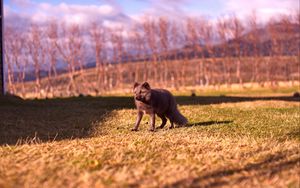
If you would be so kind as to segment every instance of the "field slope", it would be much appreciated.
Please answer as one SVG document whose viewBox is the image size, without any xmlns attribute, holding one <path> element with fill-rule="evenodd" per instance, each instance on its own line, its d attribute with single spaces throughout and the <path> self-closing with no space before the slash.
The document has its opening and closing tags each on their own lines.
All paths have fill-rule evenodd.
<svg viewBox="0 0 300 188">
<path fill-rule="evenodd" d="M 22 100 L 14 98 L 0 98 L 0 187 L 177 187 L 269 187 L 299 187 L 300 161 L 300 107 L 299 98 L 284 96 L 238 96 L 232 96 L 202 96 L 196 97 L 178 96 L 179 109 L 189 120 L 189 126 L 171 130 L 165 129 L 154 132 L 148 132 L 148 117 L 143 118 L 139 132 L 130 132 L 135 120 L 135 113 L 132 97 L 92 97 L 45 100 Z"/>
</svg>

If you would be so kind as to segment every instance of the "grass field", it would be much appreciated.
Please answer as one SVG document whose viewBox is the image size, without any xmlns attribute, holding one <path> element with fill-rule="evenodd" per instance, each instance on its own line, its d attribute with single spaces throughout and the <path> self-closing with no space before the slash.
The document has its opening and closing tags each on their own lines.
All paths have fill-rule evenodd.
<svg viewBox="0 0 300 188">
<path fill-rule="evenodd" d="M 136 117 L 132 97 L 90 97 L 42 100 L 22 100 L 11 97 L 0 97 L 0 187 L 136 187 L 290 187 L 299 187 L 300 161 L 300 100 L 286 90 L 278 91 L 274 94 L 271 90 L 263 91 L 246 91 L 230 93 L 210 93 L 206 95 L 194 97 L 181 95 L 176 97 L 180 110 L 189 120 L 189 125 L 182 128 L 158 130 L 154 133 L 148 131 L 148 117 L 143 118 L 139 132 L 130 132 Z"/>
</svg>

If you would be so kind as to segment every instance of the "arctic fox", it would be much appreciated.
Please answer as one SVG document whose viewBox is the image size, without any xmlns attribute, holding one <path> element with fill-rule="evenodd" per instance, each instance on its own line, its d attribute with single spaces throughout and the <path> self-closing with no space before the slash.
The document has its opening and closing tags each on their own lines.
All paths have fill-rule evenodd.
<svg viewBox="0 0 300 188">
<path fill-rule="evenodd" d="M 150 131 L 155 131 L 155 114 L 159 116 L 162 120 L 162 124 L 157 128 L 163 128 L 166 123 L 168 118 L 171 124 L 170 128 L 174 128 L 174 123 L 179 126 L 183 126 L 187 124 L 187 119 L 181 114 L 177 108 L 177 105 L 175 99 L 171 93 L 167 90 L 163 89 L 151 89 L 149 83 L 145 82 L 143 84 L 135 83 L 133 91 L 135 96 L 134 97 L 138 113 L 136 122 L 134 127 L 131 131 L 137 131 L 142 118 L 144 113 L 151 115 L 150 127 Z"/>
</svg>

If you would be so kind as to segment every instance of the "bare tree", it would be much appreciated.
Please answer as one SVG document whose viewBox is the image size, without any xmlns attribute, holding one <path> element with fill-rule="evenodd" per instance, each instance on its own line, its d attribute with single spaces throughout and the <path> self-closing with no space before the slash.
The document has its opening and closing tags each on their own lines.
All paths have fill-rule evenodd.
<svg viewBox="0 0 300 188">
<path fill-rule="evenodd" d="M 170 41 L 169 37 L 170 29 L 170 25 L 169 20 L 165 19 L 167 18 L 160 17 L 158 22 L 159 30 L 160 51 L 160 58 L 163 63 L 163 69 L 161 79 L 162 77 L 162 81 L 164 84 L 166 86 L 168 82 L 168 75 L 169 71 L 168 62 L 168 54 L 170 47 Z"/>
<path fill-rule="evenodd" d="M 206 84 L 207 85 L 211 84 L 210 83 L 214 84 L 214 76 L 211 74 L 215 73 L 216 75 L 217 71 L 215 68 L 216 61 L 215 59 L 215 55 L 213 49 L 213 32 L 214 32 L 212 24 L 206 19 L 204 18 L 203 17 L 200 21 L 200 34 L 204 43 L 207 54 L 206 55 L 209 60 L 205 65 L 205 66 L 201 68 L 204 68 L 204 76 Z M 204 52 L 203 50 L 202 55 Z"/>
<path fill-rule="evenodd" d="M 39 97 L 41 97 L 41 77 L 40 73 L 41 69 L 41 66 L 45 64 L 45 50 L 46 50 L 42 40 L 43 36 L 43 34 L 41 28 L 36 24 L 32 24 L 30 28 L 30 34 L 28 38 L 28 45 L 30 56 L 31 56 L 34 67 L 35 73 L 35 94 Z"/>
<path fill-rule="evenodd" d="M 97 77 L 97 84 L 96 88 L 102 92 L 103 90 L 107 89 L 107 83 L 108 81 L 106 75 L 105 68 L 104 66 L 106 65 L 104 61 L 104 56 L 103 54 L 106 46 L 105 45 L 105 28 L 97 23 L 96 22 L 92 22 L 90 26 L 90 34 L 93 48 L 95 53 Z"/>
<path fill-rule="evenodd" d="M 118 28 L 113 31 L 111 31 L 111 40 L 113 51 L 113 63 L 119 64 L 120 65 L 116 65 L 117 72 L 116 77 L 116 86 L 119 87 L 123 88 L 123 69 L 122 65 L 121 65 L 123 61 L 124 49 L 123 28 Z"/>
<path fill-rule="evenodd" d="M 259 67 L 258 67 L 260 60 L 260 56 L 261 56 L 259 48 L 260 41 L 259 30 L 258 25 L 256 12 L 253 12 L 249 18 L 249 19 L 248 23 L 251 30 L 250 32 L 249 39 L 250 44 L 252 44 L 252 50 L 251 48 L 252 53 L 249 52 L 249 54 L 252 58 L 252 74 L 251 83 L 258 82 L 259 78 Z"/>
<path fill-rule="evenodd" d="M 55 42 L 57 42 L 58 38 L 58 33 L 57 22 L 56 20 L 52 20 L 49 24 L 49 25 L 47 29 L 48 45 L 47 52 L 49 56 L 49 60 L 50 64 L 49 69 L 49 77 L 55 76 L 54 77 L 55 79 L 57 76 L 56 64 L 57 62 L 57 51 L 56 47 Z"/>
<path fill-rule="evenodd" d="M 220 18 L 217 23 L 217 30 L 218 36 L 220 40 L 220 52 L 221 50 L 220 57 L 222 58 L 223 70 L 223 77 L 228 87 L 231 85 L 230 65 L 230 61 L 228 55 L 228 47 L 227 43 L 228 39 L 228 24 L 227 20 Z"/>
<path fill-rule="evenodd" d="M 79 92 L 78 87 L 75 81 L 76 71 L 76 67 L 80 66 L 79 67 L 81 71 L 82 69 L 82 62 L 81 62 L 83 46 L 83 41 L 81 37 L 81 32 L 79 26 L 77 25 L 66 26 L 63 22 L 61 25 L 61 36 L 58 37 L 58 40 L 55 40 L 55 45 L 59 53 L 62 57 L 65 63 L 67 64 L 68 70 L 69 83 L 67 87 L 67 92 L 72 95 L 80 93 Z"/>
<path fill-rule="evenodd" d="M 154 82 L 157 83 L 159 82 L 158 67 L 158 59 L 157 55 L 158 51 L 157 38 L 156 26 L 156 22 L 155 21 L 150 19 L 151 18 L 145 18 L 145 19 L 143 22 L 143 28 L 146 39 L 146 43 L 149 51 L 149 53 L 147 51 L 147 56 L 149 56 L 149 54 L 150 52 L 151 56 L 152 66 L 153 74 L 149 74 L 154 76 L 152 77 Z M 146 58 L 148 59 L 148 57 Z"/>
<path fill-rule="evenodd" d="M 22 39 L 21 38 L 22 48 L 21 46 L 20 62 L 21 66 L 20 67 L 19 79 L 21 84 L 21 96 L 25 98 L 26 96 L 26 90 L 25 83 L 26 71 L 28 70 L 28 66 L 30 63 L 30 52 L 29 50 L 27 41 L 25 35 L 20 35 Z"/>
<path fill-rule="evenodd" d="M 131 62 L 140 62 L 143 64 L 143 68 L 141 68 L 139 69 L 140 66 L 135 66 L 134 78 L 132 79 L 136 82 L 140 80 L 139 76 L 140 74 L 143 78 L 142 79 L 146 81 L 148 80 L 148 63 L 146 62 L 145 51 L 145 39 L 143 36 L 143 30 L 139 27 L 142 26 L 138 23 L 136 23 L 131 29 L 130 34 L 131 32 L 131 35 L 128 42 L 130 43 L 131 49 L 129 54 L 132 54 Z"/>
<path fill-rule="evenodd" d="M 14 94 L 16 93 L 16 89 L 14 84 L 15 80 L 14 75 L 14 66 L 13 59 L 12 55 L 13 47 L 12 43 L 14 39 L 13 32 L 14 29 L 10 26 L 6 26 L 5 29 L 5 40 L 4 44 L 5 44 L 4 50 L 4 54 L 5 62 L 7 66 L 7 70 L 8 84 L 7 86 L 8 90 L 9 93 Z"/>
<path fill-rule="evenodd" d="M 231 21 L 230 25 L 230 29 L 233 41 L 234 49 L 234 54 L 236 62 L 236 76 L 240 85 L 244 84 L 243 83 L 242 77 L 241 74 L 241 59 L 242 55 L 241 46 L 243 41 L 240 39 L 242 39 L 242 35 L 244 31 L 244 27 L 242 23 L 239 18 L 235 15 L 233 15 L 230 20 Z"/>
<path fill-rule="evenodd" d="M 299 32 L 295 32 L 295 40 L 293 40 L 293 51 L 296 57 L 296 68 L 298 75 L 298 80 L 300 83 L 300 75 L 299 77 L 300 71 L 300 59 L 299 61 L 300 53 L 300 34 Z M 298 8 L 298 11 L 295 12 L 293 18 L 293 22 L 296 26 L 297 29 L 297 25 L 299 29 L 300 24 L 300 12 Z M 292 79 L 294 85 L 294 76 Z"/>
<path fill-rule="evenodd" d="M 48 59 L 47 57 L 48 63 L 48 87 L 47 92 L 50 92 L 53 96 L 54 92 L 54 85 L 53 80 L 57 79 L 57 72 L 56 65 L 58 60 L 57 55 L 58 57 L 57 47 L 56 49 L 56 44 L 58 40 L 58 28 L 57 21 L 55 20 L 51 20 L 49 23 L 49 24 L 46 31 L 47 39 L 47 48 L 46 48 Z"/>
<path fill-rule="evenodd" d="M 293 19 L 292 15 L 281 15 L 279 22 L 283 29 L 283 30 L 280 35 L 281 36 L 280 40 L 284 42 L 280 42 L 281 45 L 280 50 L 280 57 L 283 57 L 283 59 L 285 59 L 284 57 L 288 56 L 293 56 L 298 53 L 297 52 L 297 46 L 299 47 L 300 41 L 298 41 L 298 45 L 297 42 L 297 38 L 300 40 L 297 36 L 298 34 L 299 36 L 299 32 L 295 32 L 295 28 L 299 27 L 299 24 L 298 26 L 293 23 Z M 291 80 L 292 67 L 289 65 L 290 63 L 286 61 L 282 60 L 281 63 L 285 73 L 284 78 L 285 76 L 287 82 Z"/>
<path fill-rule="evenodd" d="M 17 83 L 21 84 L 21 91 L 23 98 L 24 96 L 24 75 L 25 73 L 23 72 L 25 65 L 26 67 L 25 62 L 27 61 L 24 61 L 22 47 L 24 44 L 24 39 L 21 33 L 20 33 L 16 30 L 14 31 L 13 32 L 13 39 L 15 39 L 11 41 L 12 49 L 12 59 L 16 67 L 17 75 Z"/>
<path fill-rule="evenodd" d="M 271 38 L 271 43 L 270 56 L 269 60 L 266 61 L 267 65 L 267 82 L 271 84 L 272 87 L 276 85 L 277 84 L 276 80 L 277 72 L 276 67 L 277 69 L 277 64 L 280 59 L 280 43 L 278 29 L 278 24 L 277 24 L 275 19 L 271 19 L 268 23 L 267 27 Z"/>
<path fill-rule="evenodd" d="M 5 31 L 5 42 L 4 55 L 5 61 L 7 65 L 8 70 L 8 88 L 9 92 L 15 94 L 19 94 L 23 97 L 25 97 L 26 93 L 25 92 L 25 87 L 24 83 L 25 79 L 25 74 L 26 68 L 28 64 L 28 60 L 26 52 L 26 48 L 23 47 L 26 43 L 25 38 L 25 34 L 19 30 L 19 28 L 12 26 L 6 26 Z"/>
<path fill-rule="evenodd" d="M 185 58 L 183 63 L 187 63 L 188 62 L 190 58 L 198 59 L 198 55 L 200 51 L 200 39 L 199 34 L 197 31 L 197 21 L 199 21 L 195 18 L 188 17 L 186 20 L 186 41 Z M 201 72 L 203 65 L 202 59 L 199 63 L 197 62 L 196 74 L 194 79 L 193 80 L 193 84 L 195 85 L 199 84 L 199 80 L 197 79 L 201 78 Z M 200 80 L 200 83 L 202 83 L 202 80 Z"/>
<path fill-rule="evenodd" d="M 180 23 L 174 22 L 171 25 L 170 39 L 172 54 L 170 54 L 172 57 L 173 62 L 171 63 L 175 63 L 176 67 L 176 68 L 173 66 L 171 77 L 172 87 L 178 88 L 180 80 L 179 81 L 180 75 L 179 77 L 181 68 L 182 70 L 182 65 L 178 63 L 180 59 L 180 55 L 181 49 L 183 45 L 184 40 L 182 35 L 183 31 L 179 29 L 182 28 L 179 24 Z"/>
</svg>

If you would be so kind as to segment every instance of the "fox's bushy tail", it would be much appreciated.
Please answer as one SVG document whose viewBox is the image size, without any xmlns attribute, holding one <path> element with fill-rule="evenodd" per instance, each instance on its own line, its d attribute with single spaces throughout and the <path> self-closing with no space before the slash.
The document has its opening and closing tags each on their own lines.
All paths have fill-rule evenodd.
<svg viewBox="0 0 300 188">
<path fill-rule="evenodd" d="M 174 108 L 172 115 L 172 119 L 175 124 L 179 126 L 185 126 L 188 122 L 187 118 L 183 116 L 177 108 Z"/>
</svg>

